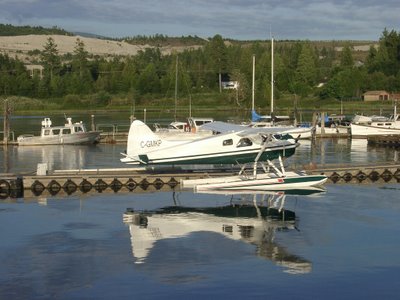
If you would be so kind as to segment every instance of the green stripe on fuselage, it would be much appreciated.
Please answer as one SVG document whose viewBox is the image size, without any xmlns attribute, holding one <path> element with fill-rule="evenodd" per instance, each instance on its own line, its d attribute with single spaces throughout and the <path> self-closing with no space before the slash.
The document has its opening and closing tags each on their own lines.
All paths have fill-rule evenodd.
<svg viewBox="0 0 400 300">
<path fill-rule="evenodd" d="M 234 152 L 230 154 L 218 156 L 214 154 L 205 157 L 203 156 L 189 156 L 183 160 L 179 160 L 174 161 L 174 158 L 165 158 L 161 160 L 149 160 L 147 164 L 184 164 L 182 165 L 191 164 L 238 164 L 249 163 L 253 162 L 258 154 L 258 151 L 244 153 L 246 152 Z M 295 147 L 287 149 L 283 149 L 263 152 L 263 153 L 259 159 L 259 161 L 273 160 L 278 158 L 279 156 L 284 157 L 288 157 L 292 156 L 295 152 Z"/>
</svg>

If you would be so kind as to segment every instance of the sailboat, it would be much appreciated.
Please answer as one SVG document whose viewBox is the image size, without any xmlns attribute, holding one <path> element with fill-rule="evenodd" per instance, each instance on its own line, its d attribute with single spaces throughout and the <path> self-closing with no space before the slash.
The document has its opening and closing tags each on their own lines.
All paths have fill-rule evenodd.
<svg viewBox="0 0 400 300">
<path fill-rule="evenodd" d="M 255 110 L 255 57 L 253 54 L 253 63 L 252 86 L 252 105 L 251 118 L 252 120 L 251 127 L 277 127 L 281 126 L 280 123 L 286 123 L 290 122 L 290 117 L 288 116 L 275 115 L 274 112 L 274 40 L 272 36 L 271 41 L 271 108 L 270 115 L 259 115 Z M 304 139 L 311 138 L 312 134 L 312 128 L 308 128 L 292 126 L 285 124 L 284 127 L 291 127 L 292 131 L 287 132 L 293 135 L 301 134 L 300 138 Z"/>
<path fill-rule="evenodd" d="M 154 124 L 155 132 L 161 137 L 167 140 L 176 139 L 180 139 L 191 140 L 209 136 L 213 134 L 213 131 L 204 130 L 200 130 L 200 126 L 207 123 L 213 122 L 215 120 L 212 118 L 200 118 L 192 116 L 191 101 L 189 107 L 189 116 L 185 122 L 177 121 L 178 92 L 178 56 L 176 56 L 175 71 L 175 78 L 174 109 L 174 121 L 169 124 L 167 128 L 163 128 L 158 123 Z"/>
</svg>

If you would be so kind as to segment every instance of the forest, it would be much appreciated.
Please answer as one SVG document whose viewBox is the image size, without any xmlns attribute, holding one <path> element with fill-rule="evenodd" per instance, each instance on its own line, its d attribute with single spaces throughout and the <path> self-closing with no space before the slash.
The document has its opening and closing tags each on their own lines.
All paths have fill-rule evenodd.
<svg viewBox="0 0 400 300">
<path fill-rule="evenodd" d="M 41 50 L 36 53 L 38 64 L 43 65 L 43 72 L 34 72 L 32 77 L 23 62 L 0 53 L 0 97 L 4 99 L 11 96 L 17 96 L 26 99 L 32 99 L 29 105 L 44 109 L 65 108 L 92 108 L 130 106 L 133 102 L 137 105 L 161 106 L 173 103 L 173 98 L 179 97 L 183 104 L 193 98 L 200 105 L 212 107 L 217 104 L 221 106 L 250 106 L 252 96 L 252 61 L 254 56 L 256 61 L 255 76 L 255 98 L 267 106 L 271 95 L 271 41 L 233 42 L 216 35 L 207 41 L 203 40 L 201 46 L 163 55 L 158 47 L 146 48 L 133 56 L 121 56 L 103 57 L 91 55 L 85 48 L 85 44 L 77 37 L 73 54 L 61 55 L 54 40 L 49 37 Z M 400 33 L 385 29 L 377 42 L 378 46 L 371 46 L 364 58 L 360 59 L 350 42 L 345 42 L 340 52 L 336 50 L 333 43 L 318 43 L 310 41 L 274 41 L 274 98 L 298 99 L 304 101 L 308 99 L 351 101 L 361 100 L 362 93 L 369 90 L 385 90 L 392 93 L 400 92 Z M 228 78 L 239 83 L 237 90 L 221 90 L 221 78 Z M 144 42 L 150 39 L 145 37 L 125 38 L 131 42 Z M 181 37 L 182 43 L 193 43 L 198 37 Z M 178 38 L 173 39 L 158 35 L 156 40 L 165 40 L 177 42 Z"/>
</svg>

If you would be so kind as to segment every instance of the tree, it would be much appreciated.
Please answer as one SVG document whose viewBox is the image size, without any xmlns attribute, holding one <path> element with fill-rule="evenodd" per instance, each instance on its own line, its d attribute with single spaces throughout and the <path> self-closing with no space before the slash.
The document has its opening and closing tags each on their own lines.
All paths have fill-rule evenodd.
<svg viewBox="0 0 400 300">
<path fill-rule="evenodd" d="M 82 80 L 84 72 L 87 72 L 88 58 L 88 53 L 85 49 L 85 43 L 78 38 L 77 37 L 76 44 L 73 54 L 73 60 L 72 64 L 75 71 L 78 71 L 79 75 L 79 76 Z"/>
<path fill-rule="evenodd" d="M 249 97 L 249 92 L 250 90 L 248 82 L 244 74 L 239 71 L 241 70 L 235 69 L 232 73 L 232 78 L 233 80 L 238 82 L 238 85 L 236 89 L 232 90 L 230 97 L 230 98 L 234 98 L 237 105 L 241 107 L 241 103 L 246 101 Z"/>
<path fill-rule="evenodd" d="M 58 54 L 58 50 L 53 38 L 49 37 L 41 53 L 41 61 L 43 65 L 44 69 L 44 73 L 50 77 L 50 80 L 52 80 L 53 76 L 58 73 L 61 68 L 61 62 L 60 58 Z"/>
<path fill-rule="evenodd" d="M 227 50 L 221 35 L 215 35 L 211 40 L 209 44 L 210 57 L 210 61 L 212 65 L 212 69 L 216 71 L 218 73 L 218 77 L 220 93 L 222 91 L 221 76 L 222 72 L 226 72 L 227 62 Z"/>
<path fill-rule="evenodd" d="M 86 94 L 92 91 L 92 82 L 93 82 L 90 71 L 88 65 L 88 53 L 85 49 L 84 42 L 78 38 L 76 41 L 76 45 L 74 49 L 72 63 L 72 73 L 69 77 L 69 92 L 76 94 Z"/>
<path fill-rule="evenodd" d="M 350 45 L 346 44 L 346 46 L 344 46 L 341 53 L 340 62 L 340 66 L 343 68 L 352 68 L 354 65 L 354 61 L 352 55 L 352 51 Z"/>
<path fill-rule="evenodd" d="M 295 74 L 295 81 L 294 85 L 295 89 L 294 93 L 295 92 L 303 96 L 305 96 L 309 93 L 316 82 L 317 75 L 317 71 L 315 63 L 315 56 L 313 50 L 308 43 L 305 44 L 303 44 L 302 49 L 300 53 Z"/>
<path fill-rule="evenodd" d="M 143 96 L 143 94 L 154 93 L 159 93 L 160 91 L 160 81 L 158 75 L 157 76 L 155 65 L 151 62 L 140 75 L 137 84 L 137 89 Z"/>
</svg>

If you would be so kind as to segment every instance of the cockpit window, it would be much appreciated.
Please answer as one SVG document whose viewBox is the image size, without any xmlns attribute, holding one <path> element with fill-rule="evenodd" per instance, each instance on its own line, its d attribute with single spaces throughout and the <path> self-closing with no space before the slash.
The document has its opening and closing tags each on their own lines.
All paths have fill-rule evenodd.
<svg viewBox="0 0 400 300">
<path fill-rule="evenodd" d="M 252 141 L 248 138 L 243 138 L 238 142 L 237 147 L 245 147 L 250 146 L 252 145 Z"/>
<path fill-rule="evenodd" d="M 231 139 L 227 139 L 229 140 L 224 140 L 223 142 L 223 146 L 233 145 L 233 140 Z"/>
</svg>

